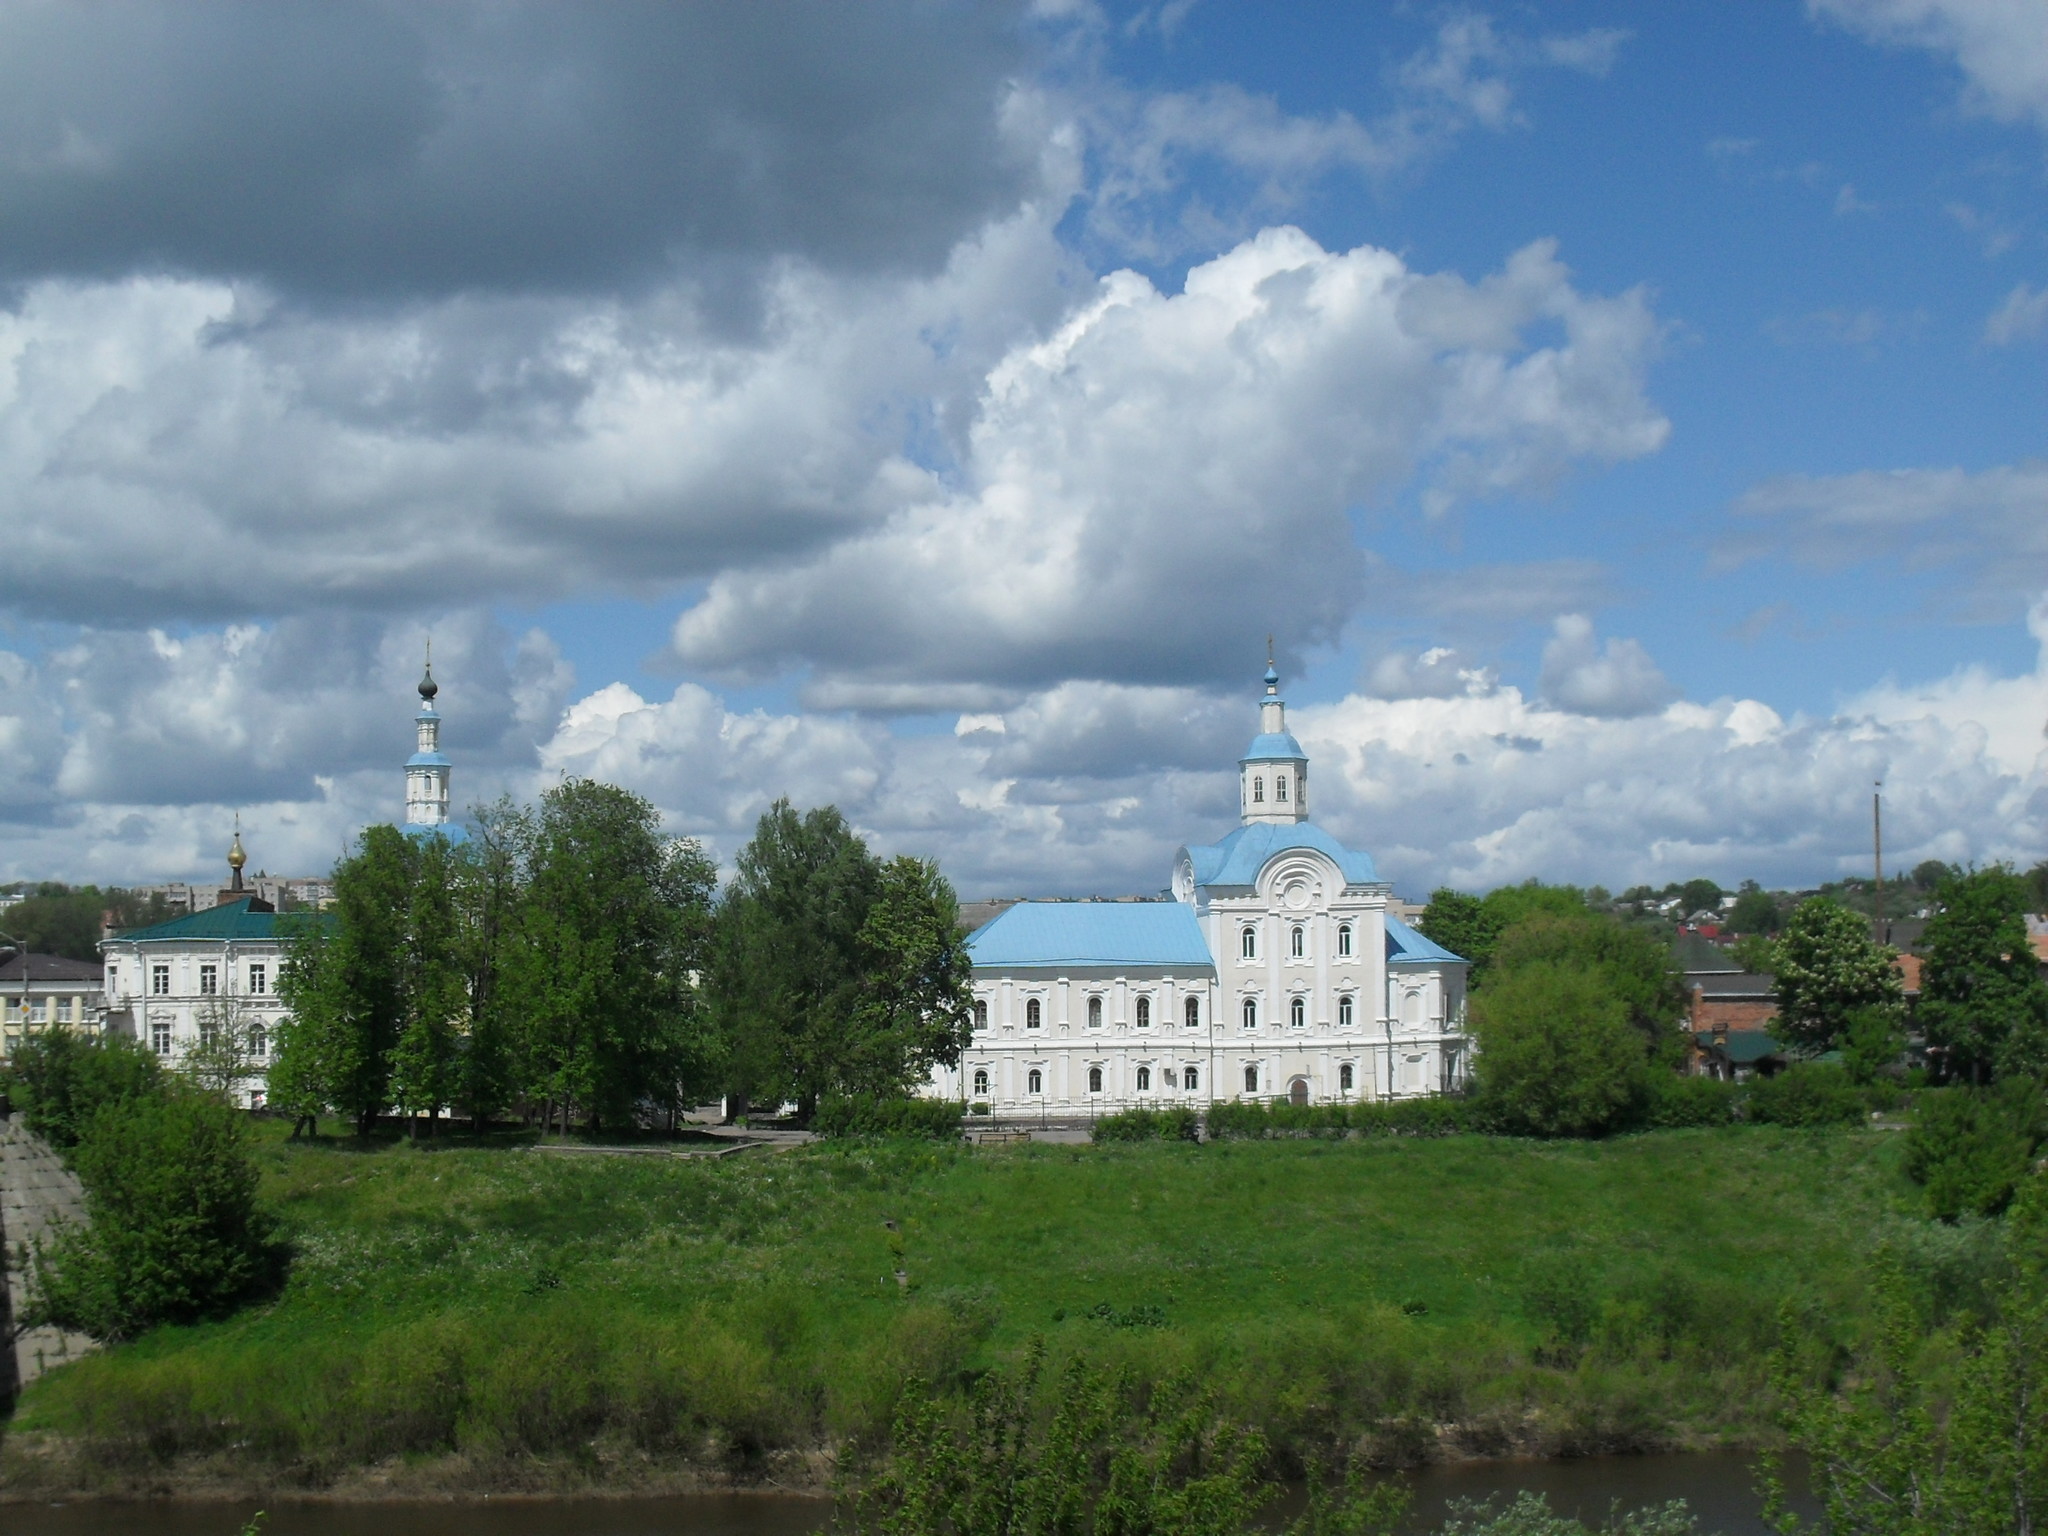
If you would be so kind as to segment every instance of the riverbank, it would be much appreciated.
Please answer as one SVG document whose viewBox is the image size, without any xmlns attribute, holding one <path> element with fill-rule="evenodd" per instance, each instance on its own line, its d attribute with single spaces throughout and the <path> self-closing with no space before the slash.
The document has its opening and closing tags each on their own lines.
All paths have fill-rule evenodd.
<svg viewBox="0 0 2048 1536">
<path fill-rule="evenodd" d="M 1054 1359 L 1083 1352 L 1149 1381 L 1189 1374 L 1293 1461 L 1353 1446 L 1388 1466 L 1457 1457 L 1748 1446 L 1768 1435 L 1763 1368 L 1781 1300 L 1791 1297 L 1813 1330 L 1852 1339 L 1864 1319 L 1862 1263 L 1877 1235 L 1916 1227 L 1893 1136 L 1738 1127 L 1565 1144 L 1491 1139 L 983 1148 L 829 1144 L 747 1159 L 549 1158 L 500 1147 L 285 1143 L 278 1127 L 261 1146 L 266 1198 L 287 1220 L 300 1253 L 284 1295 L 222 1323 L 164 1331 L 57 1370 L 26 1392 L 0 1459 L 0 1498 L 75 1493 L 678 1491 L 737 1486 L 824 1487 L 836 1453 L 867 1454 L 883 1444 L 898 1385 L 911 1374 L 956 1390 L 1041 1335 Z"/>
</svg>

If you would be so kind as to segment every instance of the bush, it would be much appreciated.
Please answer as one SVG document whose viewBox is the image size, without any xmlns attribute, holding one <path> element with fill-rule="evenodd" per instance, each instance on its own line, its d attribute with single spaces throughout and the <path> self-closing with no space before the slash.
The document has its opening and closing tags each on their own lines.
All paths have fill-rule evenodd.
<svg viewBox="0 0 2048 1536">
<path fill-rule="evenodd" d="M 1750 1085 L 1747 1101 L 1749 1119 L 1762 1123 L 1808 1128 L 1863 1122 L 1867 1114 L 1865 1095 L 1841 1068 L 1823 1063 L 1800 1063 L 1767 1078 L 1759 1078 Z"/>
<path fill-rule="evenodd" d="M 1493 1131 L 1496 1127 L 1488 1107 L 1470 1098 L 1446 1096 L 1296 1106 L 1286 1102 L 1229 1102 L 1210 1105 L 1205 1126 L 1209 1139 L 1261 1139 L 1279 1136 L 1415 1135 L 1434 1136 Z"/>
<path fill-rule="evenodd" d="M 2008 1206 L 2044 1136 L 2041 1088 L 2027 1079 L 2013 1079 L 1993 1089 L 1957 1088 L 1921 1093 L 1914 1125 L 1907 1135 L 1905 1165 L 1908 1175 L 1924 1186 L 1930 1215 L 1952 1222 L 1966 1215 L 1996 1215 Z"/>
<path fill-rule="evenodd" d="M 1142 1108 L 1130 1109 L 1098 1120 L 1091 1129 L 1091 1139 L 1097 1143 L 1157 1140 L 1195 1141 L 1199 1139 L 1199 1118 L 1187 1107 L 1176 1106 L 1157 1110 Z"/>
<path fill-rule="evenodd" d="M 1635 1120 L 1650 1091 L 1645 1040 L 1630 1024 L 1626 1004 L 1602 974 L 1549 960 L 1532 962 L 1493 977 L 1471 1002 L 1478 1048 L 1475 1064 L 1481 1096 L 1503 1130 L 1543 1136 L 1599 1136 Z"/>
<path fill-rule="evenodd" d="M 1709 1077 L 1658 1074 L 1652 1077 L 1652 1087 L 1643 1122 L 1650 1128 L 1676 1128 L 1722 1126 L 1733 1122 L 1742 1091 L 1735 1084 Z"/>
<path fill-rule="evenodd" d="M 10 1066 L 10 1098 L 33 1130 L 58 1151 L 67 1151 L 78 1144 L 84 1126 L 102 1105 L 126 1103 L 148 1096 L 160 1088 L 163 1075 L 155 1055 L 133 1040 L 117 1036 L 92 1039 L 63 1028 L 32 1032 L 17 1047 Z"/>
<path fill-rule="evenodd" d="M 35 1252 L 31 1321 L 52 1323 L 102 1340 L 129 1339 L 154 1326 L 219 1316 L 277 1277 L 285 1256 L 255 1198 L 258 1176 L 246 1146 L 241 1114 L 214 1097 L 181 1087 L 146 1098 L 102 1104 L 84 1124 L 70 1161 L 84 1188 L 88 1225 L 64 1230 L 52 1247 Z"/>
<path fill-rule="evenodd" d="M 956 1139 L 961 1133 L 961 1104 L 948 1099 L 847 1096 L 822 1100 L 813 1121 L 813 1129 L 826 1138 L 869 1137 Z"/>
</svg>

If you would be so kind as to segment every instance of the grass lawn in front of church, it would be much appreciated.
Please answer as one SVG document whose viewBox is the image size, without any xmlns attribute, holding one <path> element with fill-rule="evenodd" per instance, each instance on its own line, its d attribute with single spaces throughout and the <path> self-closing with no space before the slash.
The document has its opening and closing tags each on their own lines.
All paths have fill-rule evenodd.
<svg viewBox="0 0 2048 1536">
<path fill-rule="evenodd" d="M 1155 1380 L 1188 1372 L 1293 1457 L 1360 1444 L 1382 1459 L 1518 1450 L 1544 1453 L 1753 1441 L 1766 1432 L 1763 1376 L 1781 1302 L 1790 1298 L 1806 1330 L 1849 1337 L 1863 1325 L 1863 1263 L 1881 1236 L 1919 1229 L 1895 1140 L 1870 1131 L 1796 1132 L 1760 1127 L 1654 1133 L 1594 1143 L 1477 1138 L 992 1148 L 867 1143 L 702 1160 L 558 1155 L 460 1142 L 293 1145 L 264 1129 L 265 1198 L 286 1220 L 299 1254 L 283 1296 L 219 1323 L 166 1330 L 48 1375 L 27 1392 L 14 1425 L 22 1445 L 71 1446 L 117 1481 L 201 1466 L 317 1485 L 375 1464 L 444 1469 L 449 1486 L 636 1484 L 677 1471 L 815 1479 L 819 1448 L 878 1443 L 906 1374 L 960 1387 L 1041 1335 L 1055 1360 L 1079 1351 Z"/>
</svg>

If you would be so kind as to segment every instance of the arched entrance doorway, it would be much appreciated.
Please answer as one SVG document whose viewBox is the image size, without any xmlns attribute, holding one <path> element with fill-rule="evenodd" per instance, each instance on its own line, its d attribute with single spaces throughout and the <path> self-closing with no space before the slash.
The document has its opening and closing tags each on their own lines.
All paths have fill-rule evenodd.
<svg viewBox="0 0 2048 1536">
<path fill-rule="evenodd" d="M 1289 1085 L 1289 1102 L 1296 1106 L 1306 1106 L 1309 1102 L 1309 1086 L 1305 1078 L 1295 1077 Z"/>
</svg>

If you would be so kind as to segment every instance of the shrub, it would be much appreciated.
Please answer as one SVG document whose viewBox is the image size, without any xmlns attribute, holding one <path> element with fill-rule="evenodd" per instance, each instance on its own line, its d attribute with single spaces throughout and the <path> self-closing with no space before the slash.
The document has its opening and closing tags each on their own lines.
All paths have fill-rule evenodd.
<svg viewBox="0 0 2048 1536">
<path fill-rule="evenodd" d="M 1993 1089 L 1958 1088 L 1923 1093 L 1906 1144 L 1905 1164 L 1908 1175 L 1924 1186 L 1930 1215 L 1952 1222 L 1968 1214 L 1996 1215 L 2009 1204 L 2043 1138 L 2043 1107 L 2040 1087 L 2027 1079 L 2013 1079 Z"/>
<path fill-rule="evenodd" d="M 17 1046 L 11 1064 L 11 1099 L 33 1130 L 61 1152 L 77 1145 L 84 1126 L 102 1105 L 125 1103 L 145 1097 L 160 1088 L 163 1075 L 155 1055 L 133 1040 L 117 1036 L 90 1039 L 63 1028 L 33 1032 Z"/>
<path fill-rule="evenodd" d="M 872 1137 L 954 1139 L 960 1135 L 962 1111 L 957 1101 L 919 1097 L 889 1098 L 870 1096 L 831 1097 L 820 1102 L 812 1128 L 825 1137 Z"/>
<path fill-rule="evenodd" d="M 1714 1078 L 1657 1074 L 1652 1079 L 1652 1087 L 1643 1122 L 1650 1128 L 1673 1128 L 1720 1126 L 1732 1123 L 1742 1093 L 1737 1085 Z"/>
<path fill-rule="evenodd" d="M 1270 1133 L 1271 1121 L 1267 1106 L 1261 1102 L 1215 1102 L 1208 1107 L 1205 1117 L 1206 1134 L 1212 1140 L 1237 1139 L 1259 1139 Z"/>
<path fill-rule="evenodd" d="M 1534 961 L 1493 977 L 1471 1003 L 1479 1051 L 1475 1063 L 1481 1095 L 1504 1130 L 1543 1136 L 1598 1136 L 1619 1128 L 1636 1117 L 1649 1092 L 1649 1069 L 1643 1038 L 1630 1026 L 1626 1004 L 1602 974 L 1547 960 Z"/>
<path fill-rule="evenodd" d="M 1187 1107 L 1175 1106 L 1162 1109 L 1133 1108 L 1098 1120 L 1091 1129 L 1091 1139 L 1097 1143 L 1160 1140 L 1195 1141 L 1199 1139 L 1199 1118 Z"/>
<path fill-rule="evenodd" d="M 1495 1128 L 1485 1105 L 1471 1098 L 1444 1096 L 1358 1103 L 1350 1106 L 1349 1123 L 1363 1135 L 1440 1136 L 1474 1132 L 1485 1133 Z"/>
<path fill-rule="evenodd" d="M 1865 1096 L 1842 1068 L 1822 1063 L 1800 1063 L 1768 1078 L 1759 1078 L 1750 1085 L 1747 1101 L 1749 1119 L 1789 1127 L 1819 1127 L 1861 1122 L 1866 1116 Z"/>
<path fill-rule="evenodd" d="M 85 1123 L 70 1161 L 82 1182 L 89 1225 L 63 1231 L 52 1247 L 35 1252 L 31 1317 L 106 1340 L 130 1338 L 156 1325 L 218 1316 L 277 1276 L 285 1256 L 255 1198 L 258 1174 L 246 1147 L 241 1115 L 220 1100 L 187 1088 L 177 1088 L 151 1097 L 103 1104 Z"/>
</svg>

